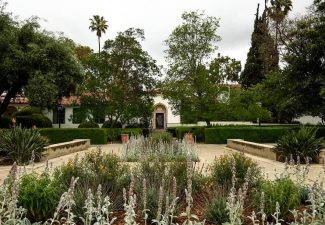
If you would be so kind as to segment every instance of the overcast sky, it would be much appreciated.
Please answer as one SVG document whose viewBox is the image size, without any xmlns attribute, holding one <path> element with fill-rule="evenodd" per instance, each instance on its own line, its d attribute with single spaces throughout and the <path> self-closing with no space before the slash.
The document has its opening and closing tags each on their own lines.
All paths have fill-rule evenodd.
<svg viewBox="0 0 325 225">
<path fill-rule="evenodd" d="M 62 32 L 68 37 L 80 44 L 89 46 L 97 51 L 97 36 L 89 30 L 89 18 L 96 14 L 103 16 L 108 20 L 109 28 L 102 39 L 113 38 L 118 31 L 123 31 L 130 27 L 142 28 L 145 32 L 146 39 L 143 43 L 144 49 L 148 51 L 151 56 L 157 60 L 159 64 L 165 65 L 164 54 L 163 52 L 166 47 L 163 42 L 180 22 L 180 16 L 184 11 L 197 10 L 204 10 L 207 15 L 214 16 L 221 19 L 218 34 L 222 37 L 222 41 L 218 43 L 220 53 L 241 60 L 243 65 L 246 60 L 246 56 L 250 46 L 250 37 L 252 32 L 257 3 L 264 5 L 264 0 L 159 0 L 78 0 L 8 0 L 8 5 L 7 10 L 22 19 L 26 19 L 33 15 L 41 18 L 42 27 L 49 31 Z M 306 12 L 306 8 L 312 4 L 313 0 L 293 0 L 293 9 L 291 16 L 302 14 Z"/>
</svg>

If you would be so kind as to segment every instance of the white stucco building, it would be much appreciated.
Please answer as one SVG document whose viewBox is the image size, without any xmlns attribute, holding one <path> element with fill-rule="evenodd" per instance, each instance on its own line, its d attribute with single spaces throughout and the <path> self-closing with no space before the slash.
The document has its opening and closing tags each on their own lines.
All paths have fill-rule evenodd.
<svg viewBox="0 0 325 225">
<path fill-rule="evenodd" d="M 181 120 L 180 115 L 174 115 L 172 112 L 172 108 L 168 100 L 163 98 L 161 94 L 157 94 L 154 98 L 154 109 L 152 117 L 151 126 L 154 129 L 165 129 L 168 127 L 181 126 L 204 126 L 207 124 L 204 122 L 199 122 L 196 124 L 181 124 Z M 71 96 L 69 97 L 63 97 L 61 103 L 63 107 L 61 111 L 55 110 L 44 110 L 43 112 L 52 122 L 54 127 L 59 127 L 59 123 L 62 128 L 77 128 L 79 124 L 77 123 L 73 123 L 73 118 L 74 114 L 79 110 L 80 100 L 77 96 Z M 14 112 L 20 109 L 29 105 L 27 97 L 21 96 L 15 96 L 17 97 L 12 99 L 8 107 L 6 114 L 9 116 Z M 294 119 L 302 124 L 311 124 L 315 125 L 319 124 L 323 122 L 319 117 L 305 116 Z M 215 121 L 210 124 L 227 125 L 231 124 L 236 125 L 257 125 L 251 122 L 235 121 Z M 3 100 L 5 96 L 0 96 L 0 101 L 4 101 Z"/>
<path fill-rule="evenodd" d="M 152 129 L 166 129 L 167 127 L 176 126 L 180 125 L 180 115 L 174 115 L 172 112 L 171 106 L 169 105 L 168 100 L 164 99 L 161 94 L 157 94 L 154 98 L 154 111 L 152 117 Z M 76 128 L 80 124 L 74 124 L 72 119 L 75 110 L 78 109 L 79 100 L 76 97 L 72 96 L 68 98 L 63 98 L 61 103 L 64 108 L 59 112 L 56 110 L 45 110 L 44 113 L 53 123 L 53 127 L 59 127 L 59 123 L 62 128 Z"/>
<path fill-rule="evenodd" d="M 165 129 L 169 127 L 180 125 L 181 122 L 180 115 L 175 115 L 172 113 L 172 109 L 167 100 L 162 97 L 162 95 L 157 95 L 154 99 L 154 110 L 152 118 L 152 125 L 153 129 Z"/>
</svg>

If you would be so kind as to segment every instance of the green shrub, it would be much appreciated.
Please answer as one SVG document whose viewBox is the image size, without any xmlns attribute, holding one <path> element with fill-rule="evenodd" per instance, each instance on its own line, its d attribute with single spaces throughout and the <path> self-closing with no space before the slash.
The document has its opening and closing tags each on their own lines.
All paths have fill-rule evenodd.
<svg viewBox="0 0 325 225">
<path fill-rule="evenodd" d="M 174 127 L 170 127 L 165 130 L 170 133 L 171 133 L 172 137 L 177 137 L 176 130 L 178 128 Z"/>
<path fill-rule="evenodd" d="M 157 158 L 153 160 L 148 159 L 144 159 L 135 167 L 133 172 L 135 179 L 135 191 L 139 198 L 138 202 L 143 202 L 142 195 L 142 184 L 143 178 L 145 178 L 148 191 L 148 199 L 149 218 L 156 218 L 157 206 L 157 202 L 160 185 L 164 187 L 164 196 L 172 194 L 173 186 L 173 177 L 175 177 L 177 182 L 177 195 L 180 199 L 177 202 L 181 202 L 185 201 L 185 190 L 187 187 L 187 161 L 169 162 L 167 163 L 159 160 L 159 158 Z M 203 176 L 196 170 L 194 170 L 192 178 L 192 188 L 193 196 L 199 193 L 207 184 L 207 179 Z M 176 211 L 180 211 L 181 204 L 177 204 Z M 163 200 L 163 206 L 165 203 L 165 197 Z"/>
<path fill-rule="evenodd" d="M 35 161 L 39 161 L 42 155 L 42 152 L 47 142 L 41 135 L 38 130 L 34 129 L 13 128 L 5 131 L 0 138 L 0 150 L 4 153 L 5 157 L 5 161 L 12 162 L 16 161 L 17 163 L 22 164 L 30 161 L 32 156 L 33 151 L 35 155 Z"/>
<path fill-rule="evenodd" d="M 260 126 L 262 127 L 250 126 L 219 126 L 221 127 L 207 128 L 205 130 L 205 143 L 210 144 L 226 144 L 228 139 L 243 139 L 249 141 L 260 143 L 275 143 L 279 138 L 285 134 L 290 130 L 295 127 L 282 126 L 270 127 L 266 127 Z"/>
<path fill-rule="evenodd" d="M 12 126 L 12 122 L 10 118 L 5 116 L 0 116 L 0 128 L 10 128 Z"/>
<path fill-rule="evenodd" d="M 308 157 L 312 159 L 315 163 L 319 161 L 319 153 L 321 149 L 325 143 L 323 138 L 316 138 L 316 134 L 318 130 L 317 127 L 302 127 L 298 130 L 294 130 L 288 133 L 279 139 L 276 146 L 276 150 L 282 160 L 283 160 L 287 157 L 288 159 L 291 155 L 295 158 L 299 157 L 303 160 Z"/>
<path fill-rule="evenodd" d="M 27 106 L 14 113 L 15 118 L 16 117 L 21 116 L 27 116 L 35 114 L 42 114 L 41 109 L 39 107 L 35 107 Z"/>
<path fill-rule="evenodd" d="M 142 134 L 144 137 L 148 137 L 150 134 L 150 129 L 148 128 L 143 128 L 142 130 Z"/>
<path fill-rule="evenodd" d="M 155 143 L 163 142 L 170 143 L 172 140 L 172 135 L 170 133 L 166 132 L 159 132 L 155 133 L 152 133 L 150 137 L 151 141 L 153 141 Z"/>
<path fill-rule="evenodd" d="M 17 125 L 18 125 L 25 128 L 31 128 L 35 125 L 38 128 L 50 128 L 52 127 L 52 123 L 50 119 L 47 117 L 41 114 L 31 114 L 33 115 L 16 116 Z"/>
<path fill-rule="evenodd" d="M 25 174 L 21 177 L 20 181 L 19 192 L 18 204 L 27 210 L 27 218 L 32 221 L 45 221 L 53 216 L 54 212 L 59 201 L 60 197 L 63 192 L 61 189 L 59 184 L 52 180 L 50 174 L 44 171 L 42 174 L 33 173 L 29 174 Z"/>
<path fill-rule="evenodd" d="M 188 133 L 192 133 L 194 138 L 195 138 L 197 142 L 204 142 L 205 140 L 205 127 L 201 127 L 197 126 L 198 127 L 177 127 L 176 130 L 176 137 L 179 139 L 183 139 L 185 134 Z"/>
<path fill-rule="evenodd" d="M 147 126 L 143 123 L 132 123 L 128 124 L 125 128 L 148 128 L 148 126 Z"/>
<path fill-rule="evenodd" d="M 121 133 L 125 134 L 129 134 L 131 136 L 138 136 L 142 135 L 142 128 L 123 128 L 121 131 Z"/>
<path fill-rule="evenodd" d="M 71 141 L 75 139 L 90 139 L 92 145 L 93 144 L 106 144 L 107 142 L 107 134 L 105 130 L 106 129 L 96 128 L 77 128 L 79 129 L 73 128 L 46 128 L 44 129 L 40 129 L 40 131 L 41 135 L 46 137 L 48 138 L 50 143 L 52 144 L 64 142 Z"/>
<path fill-rule="evenodd" d="M 229 221 L 229 218 L 228 211 L 226 208 L 227 200 L 226 198 L 221 196 L 217 196 L 210 200 L 208 205 L 206 207 L 205 211 L 205 215 L 206 219 L 214 224 L 220 224 L 220 225 Z"/>
<path fill-rule="evenodd" d="M 112 127 L 111 125 L 111 121 L 107 120 L 109 121 L 105 121 L 102 125 L 102 128 L 122 128 L 122 124 L 119 122 L 114 123 Z"/>
<path fill-rule="evenodd" d="M 129 134 L 131 136 L 139 136 L 143 134 L 143 130 L 145 129 L 139 128 L 113 128 L 109 129 L 104 129 L 107 135 L 107 141 L 111 141 L 109 142 L 116 141 L 121 141 L 121 134 Z"/>
<path fill-rule="evenodd" d="M 84 122 L 80 124 L 79 124 L 78 128 L 99 128 L 99 125 L 96 123 L 92 121 L 86 121 L 88 122 Z"/>
<path fill-rule="evenodd" d="M 239 187 L 245 182 L 245 178 L 248 168 L 252 169 L 251 170 L 251 174 L 250 178 L 252 185 L 256 185 L 261 178 L 261 171 L 257 164 L 251 159 L 247 157 L 240 153 L 236 153 L 232 154 L 224 155 L 214 161 L 211 167 L 212 173 L 212 177 L 215 184 L 227 187 L 230 187 L 232 180 L 232 174 L 231 167 L 232 169 L 233 160 L 235 160 L 236 166 L 236 173 L 237 181 L 236 186 Z"/>
<path fill-rule="evenodd" d="M 256 208 L 259 208 L 261 200 L 261 196 L 264 191 L 265 198 L 265 212 L 268 216 L 275 212 L 276 203 L 278 202 L 280 206 L 281 215 L 285 217 L 290 216 L 290 210 L 296 209 L 301 203 L 301 190 L 293 181 L 288 178 L 280 179 L 273 181 L 264 181 L 260 186 L 254 200 L 254 204 Z"/>
<path fill-rule="evenodd" d="M 121 190 L 129 184 L 129 176 L 130 174 L 128 166 L 120 163 L 118 156 L 111 154 L 104 154 L 98 149 L 86 154 L 82 159 L 75 158 L 64 165 L 55 169 L 54 174 L 56 182 L 62 184 L 66 190 L 69 186 L 72 177 L 80 177 L 76 189 L 76 203 L 74 211 L 80 215 L 83 210 L 84 202 L 87 197 L 87 192 L 89 188 L 94 194 L 100 184 L 102 187 L 102 192 L 104 196 L 107 195 L 111 196 L 111 201 L 117 204 L 122 201 L 122 192 Z"/>
</svg>

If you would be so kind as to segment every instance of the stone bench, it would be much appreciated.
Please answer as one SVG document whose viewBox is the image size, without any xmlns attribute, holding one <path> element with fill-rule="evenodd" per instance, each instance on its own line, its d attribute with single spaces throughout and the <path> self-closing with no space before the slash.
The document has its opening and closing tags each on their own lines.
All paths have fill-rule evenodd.
<svg viewBox="0 0 325 225">
<path fill-rule="evenodd" d="M 44 148 L 45 149 L 41 160 L 47 160 L 65 155 L 67 155 L 76 152 L 85 150 L 89 148 L 90 146 L 90 139 L 76 139 L 72 141 L 55 144 L 50 145 Z"/>
<path fill-rule="evenodd" d="M 277 160 L 278 158 L 275 150 L 275 146 L 268 145 L 245 141 L 241 139 L 228 139 L 227 142 L 227 147 L 246 153 L 257 156 L 273 160 Z"/>
</svg>

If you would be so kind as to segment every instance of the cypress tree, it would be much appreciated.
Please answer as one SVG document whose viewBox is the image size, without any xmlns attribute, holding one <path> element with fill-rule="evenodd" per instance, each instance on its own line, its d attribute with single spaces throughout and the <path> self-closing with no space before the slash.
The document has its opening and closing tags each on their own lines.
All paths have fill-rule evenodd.
<svg viewBox="0 0 325 225">
<path fill-rule="evenodd" d="M 244 88 L 248 88 L 253 86 L 261 82 L 265 77 L 269 73 L 278 69 L 278 60 L 279 56 L 277 51 L 274 47 L 275 43 L 269 32 L 268 20 L 267 13 L 267 9 L 266 4 L 263 14 L 259 17 L 259 4 L 258 4 L 256 16 L 254 24 L 254 30 L 252 34 L 251 41 L 251 46 L 247 56 L 245 67 L 241 75 L 240 79 L 241 83 Z"/>
</svg>

